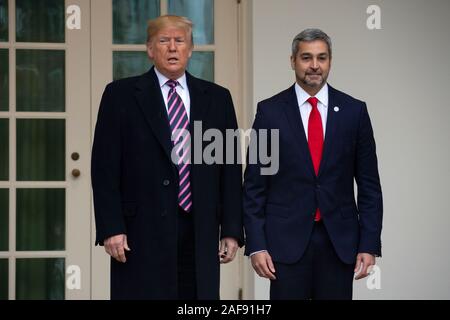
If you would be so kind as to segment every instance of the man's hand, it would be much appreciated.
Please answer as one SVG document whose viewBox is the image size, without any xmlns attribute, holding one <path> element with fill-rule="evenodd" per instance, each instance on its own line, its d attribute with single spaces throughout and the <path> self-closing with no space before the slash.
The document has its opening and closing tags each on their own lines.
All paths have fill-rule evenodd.
<svg viewBox="0 0 450 320">
<path fill-rule="evenodd" d="M 354 271 L 356 274 L 355 280 L 359 280 L 364 278 L 368 276 L 370 270 L 368 270 L 369 267 L 375 265 L 375 256 L 371 254 L 367 253 L 359 253 L 357 256 L 356 263 Z"/>
<path fill-rule="evenodd" d="M 230 237 L 226 237 L 222 239 L 221 238 L 219 252 L 218 254 L 220 259 L 221 264 L 222 263 L 226 263 L 230 262 L 234 259 L 236 252 L 238 248 L 238 244 L 236 240 L 236 239 Z"/>
<path fill-rule="evenodd" d="M 120 234 L 108 238 L 104 240 L 104 247 L 106 252 L 112 257 L 118 261 L 121 262 L 125 263 L 126 261 L 125 251 L 123 250 L 130 251 L 130 248 L 128 247 L 127 240 L 127 236 L 124 234 Z"/>
<path fill-rule="evenodd" d="M 273 280 L 277 279 L 276 278 L 274 274 L 275 270 L 274 265 L 270 256 L 267 251 L 263 251 L 255 254 L 251 255 L 251 262 L 253 267 L 257 274 L 261 277 L 267 278 Z"/>
</svg>

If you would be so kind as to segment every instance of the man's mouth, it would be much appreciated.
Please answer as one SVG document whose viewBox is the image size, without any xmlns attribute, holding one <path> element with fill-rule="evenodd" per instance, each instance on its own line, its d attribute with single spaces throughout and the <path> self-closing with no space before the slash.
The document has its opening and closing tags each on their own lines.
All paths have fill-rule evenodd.
<svg viewBox="0 0 450 320">
<path fill-rule="evenodd" d="M 178 62 L 178 58 L 172 57 L 173 58 L 169 58 L 168 60 L 170 63 L 174 63 Z"/>
</svg>

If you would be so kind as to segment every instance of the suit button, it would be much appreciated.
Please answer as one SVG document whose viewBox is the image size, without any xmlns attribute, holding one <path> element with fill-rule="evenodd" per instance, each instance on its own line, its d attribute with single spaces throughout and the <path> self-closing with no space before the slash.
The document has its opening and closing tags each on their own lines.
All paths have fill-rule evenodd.
<svg viewBox="0 0 450 320">
<path fill-rule="evenodd" d="M 161 216 L 164 216 L 162 217 L 166 216 L 166 210 L 164 210 L 161 212 Z"/>
<path fill-rule="evenodd" d="M 166 178 L 163 182 L 164 187 L 165 186 L 168 186 L 170 183 L 171 182 L 167 179 Z"/>
</svg>

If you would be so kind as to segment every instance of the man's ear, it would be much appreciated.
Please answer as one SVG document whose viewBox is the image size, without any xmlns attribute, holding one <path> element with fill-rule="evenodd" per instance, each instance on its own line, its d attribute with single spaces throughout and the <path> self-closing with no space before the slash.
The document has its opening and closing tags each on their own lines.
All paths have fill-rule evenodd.
<svg viewBox="0 0 450 320">
<path fill-rule="evenodd" d="M 147 42 L 147 54 L 150 59 L 153 60 L 154 56 L 153 51 L 153 47 L 151 43 L 152 42 Z"/>
<path fill-rule="evenodd" d="M 290 58 L 291 66 L 292 70 L 295 70 L 295 57 L 291 55 Z"/>
</svg>

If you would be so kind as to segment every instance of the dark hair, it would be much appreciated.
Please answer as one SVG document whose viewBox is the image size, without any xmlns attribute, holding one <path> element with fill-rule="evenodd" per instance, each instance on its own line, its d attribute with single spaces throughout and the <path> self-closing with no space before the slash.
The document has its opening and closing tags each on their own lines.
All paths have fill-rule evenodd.
<svg viewBox="0 0 450 320">
<path fill-rule="evenodd" d="M 298 46 L 301 41 L 311 42 L 312 41 L 318 40 L 322 40 L 327 44 L 330 57 L 331 59 L 332 53 L 332 45 L 330 37 L 324 32 L 322 30 L 313 28 L 309 28 L 304 30 L 300 33 L 294 37 L 292 44 L 292 55 L 294 58 L 297 54 L 299 49 Z"/>
</svg>

